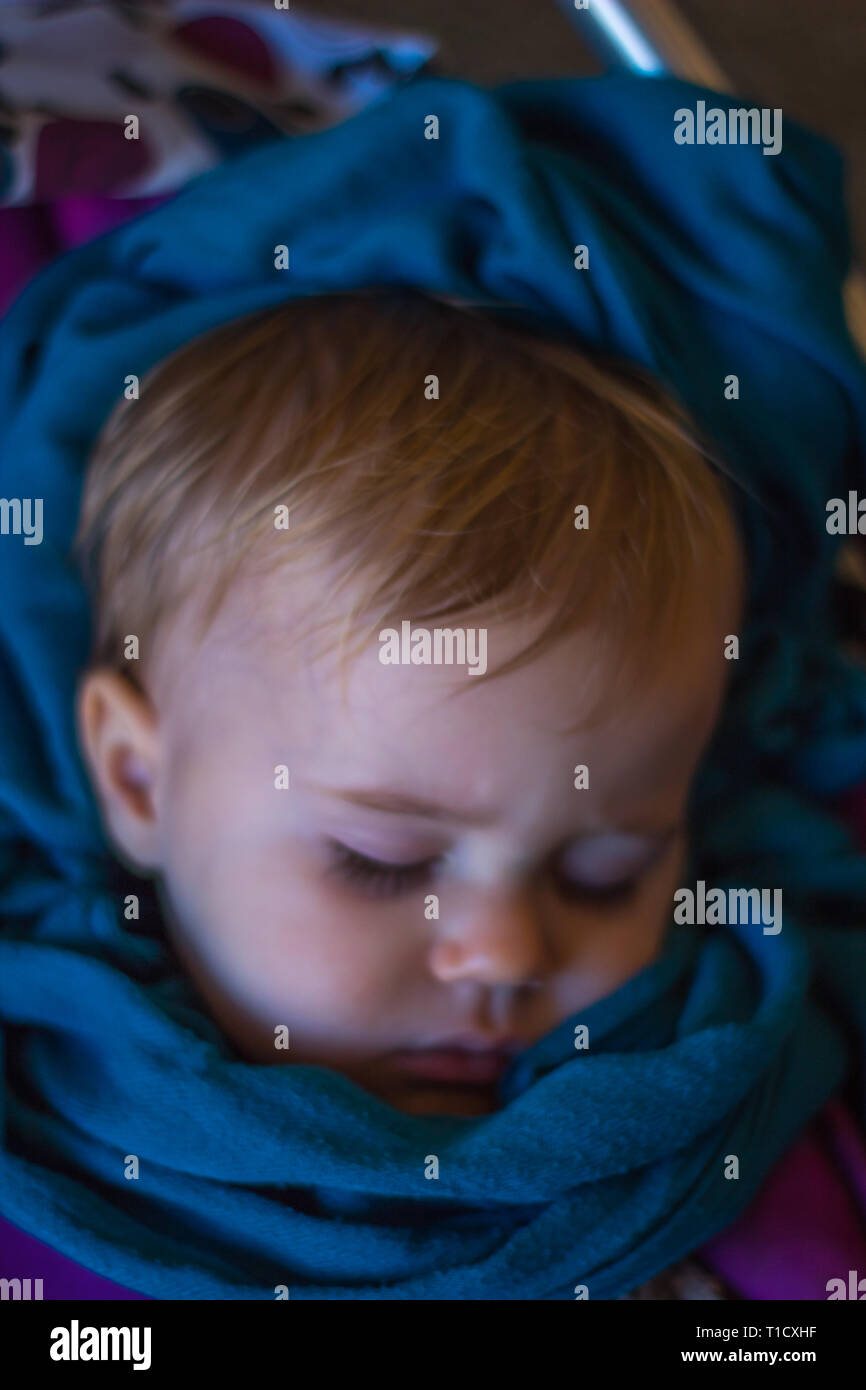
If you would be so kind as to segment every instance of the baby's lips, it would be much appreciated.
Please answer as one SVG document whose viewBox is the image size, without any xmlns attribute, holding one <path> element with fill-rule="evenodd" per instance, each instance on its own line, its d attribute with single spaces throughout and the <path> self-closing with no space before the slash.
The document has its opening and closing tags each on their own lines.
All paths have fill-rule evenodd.
<svg viewBox="0 0 866 1390">
<path fill-rule="evenodd" d="M 402 1050 L 395 1054 L 395 1061 L 400 1071 L 421 1080 L 439 1081 L 444 1083 L 490 1085 L 498 1082 L 519 1051 L 525 1049 L 527 1043 L 512 1036 L 466 1032 L 437 1040 L 431 1045 Z"/>
<path fill-rule="evenodd" d="M 496 1083 L 504 1073 L 510 1063 L 513 1054 L 500 1050 L 470 1050 L 455 1048 L 419 1049 L 397 1054 L 396 1061 L 401 1071 L 420 1080 L 438 1081 L 443 1083 L 488 1085 Z"/>
</svg>

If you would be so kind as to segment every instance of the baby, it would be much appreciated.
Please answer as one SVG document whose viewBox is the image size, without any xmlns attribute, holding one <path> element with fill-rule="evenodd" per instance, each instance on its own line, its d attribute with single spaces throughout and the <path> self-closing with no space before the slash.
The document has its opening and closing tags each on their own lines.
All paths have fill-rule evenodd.
<svg viewBox="0 0 866 1390">
<path fill-rule="evenodd" d="M 485 1115 L 500 1105 L 498 1082 L 513 1055 L 644 968 L 663 948 L 686 862 L 690 789 L 718 717 L 726 686 L 725 636 L 737 631 L 743 597 L 743 555 L 724 482 L 704 459 L 673 402 L 638 375 L 456 303 L 402 289 L 308 297 L 227 325 L 187 344 L 142 379 L 140 400 L 119 404 L 100 436 L 86 478 L 77 543 L 94 587 L 96 649 L 79 687 L 78 724 L 82 750 L 116 855 L 135 873 L 155 877 L 171 941 L 211 1013 L 244 1059 L 331 1067 L 396 1109 L 415 1114 Z M 480 633 L 486 644 L 486 670 L 468 655 Z"/>
</svg>

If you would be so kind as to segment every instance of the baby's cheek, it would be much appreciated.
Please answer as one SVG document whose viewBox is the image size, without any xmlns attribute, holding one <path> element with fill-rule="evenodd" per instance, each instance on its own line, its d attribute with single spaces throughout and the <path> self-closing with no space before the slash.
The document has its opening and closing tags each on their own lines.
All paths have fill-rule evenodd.
<svg viewBox="0 0 866 1390">
<path fill-rule="evenodd" d="M 636 901 L 621 912 L 612 915 L 602 911 L 590 915 L 586 927 L 579 930 L 575 938 L 571 974 L 578 977 L 581 989 L 581 1005 L 601 998 L 616 989 L 658 956 L 672 919 L 674 890 L 680 886 L 685 859 L 685 841 L 681 838 L 672 844 L 665 858 L 648 877 Z"/>
<path fill-rule="evenodd" d="M 667 856 L 648 880 L 643 894 L 626 925 L 622 947 L 622 958 L 627 967 L 622 974 L 623 981 L 658 957 L 672 919 L 674 891 L 680 886 L 686 857 L 684 837 L 680 837 L 672 846 Z"/>
<path fill-rule="evenodd" d="M 294 864 L 290 851 L 225 847 L 221 856 L 189 853 L 179 859 L 162 889 L 170 906 L 171 932 L 180 956 L 225 1031 L 247 1055 L 261 1061 L 287 1061 L 344 1039 L 356 1046 L 360 1038 L 380 1027 L 401 994 L 401 973 L 409 967 L 405 932 L 383 923 L 382 916 L 371 904 L 352 904 L 305 864 Z M 291 1056 L 274 1055 L 277 1028 L 289 1028 Z"/>
</svg>

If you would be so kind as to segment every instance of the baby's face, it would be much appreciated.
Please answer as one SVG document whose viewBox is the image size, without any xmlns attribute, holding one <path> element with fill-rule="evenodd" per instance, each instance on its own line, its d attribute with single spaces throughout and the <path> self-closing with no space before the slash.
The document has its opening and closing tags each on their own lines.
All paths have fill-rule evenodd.
<svg viewBox="0 0 866 1390">
<path fill-rule="evenodd" d="M 152 707 L 119 677 L 96 671 L 83 684 L 80 711 L 83 742 L 111 833 L 123 857 L 158 874 L 174 944 L 219 1022 L 245 1057 L 265 1063 L 313 1063 L 339 1070 L 396 1108 L 413 1113 L 484 1114 L 496 1106 L 490 1059 L 457 1081 L 429 1074 L 434 1063 L 410 1052 L 440 1047 L 463 1035 L 526 1047 L 575 1011 L 610 992 L 657 956 L 671 918 L 673 892 L 680 886 L 686 840 L 685 811 L 693 774 L 717 717 L 727 674 L 722 642 L 737 614 L 711 619 L 699 603 L 659 683 L 604 706 L 599 724 L 580 732 L 581 719 L 597 693 L 598 647 L 591 634 L 571 636 L 525 667 L 481 683 L 463 667 L 382 665 L 376 641 L 351 667 L 344 703 L 335 656 L 313 658 L 281 593 L 292 585 L 275 575 L 255 612 L 229 601 L 201 648 L 192 649 L 181 618 L 171 630 L 147 685 Z M 512 625 L 488 628 L 489 670 L 526 644 L 527 631 Z M 289 1051 L 275 1048 L 275 1029 L 289 1028 Z M 576 766 L 587 766 L 589 787 L 575 788 Z M 288 768 L 288 790 L 278 786 L 280 764 Z"/>
</svg>

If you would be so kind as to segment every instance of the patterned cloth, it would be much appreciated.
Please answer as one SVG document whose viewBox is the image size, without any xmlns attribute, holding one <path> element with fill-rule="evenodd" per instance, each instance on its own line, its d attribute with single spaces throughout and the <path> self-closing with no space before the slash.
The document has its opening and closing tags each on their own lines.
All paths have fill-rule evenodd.
<svg viewBox="0 0 866 1390">
<path fill-rule="evenodd" d="M 306 132 L 339 123 L 399 81 L 424 68 L 438 47 L 430 36 L 366 28 L 362 31 L 297 10 L 276 9 L 273 0 L 118 0 L 107 4 L 84 0 L 33 0 L 26 4 L 0 4 L 0 205 L 20 205 L 75 194 L 144 197 L 172 192 L 255 137 Z M 137 138 L 130 138 L 129 116 L 138 117 Z"/>
</svg>

